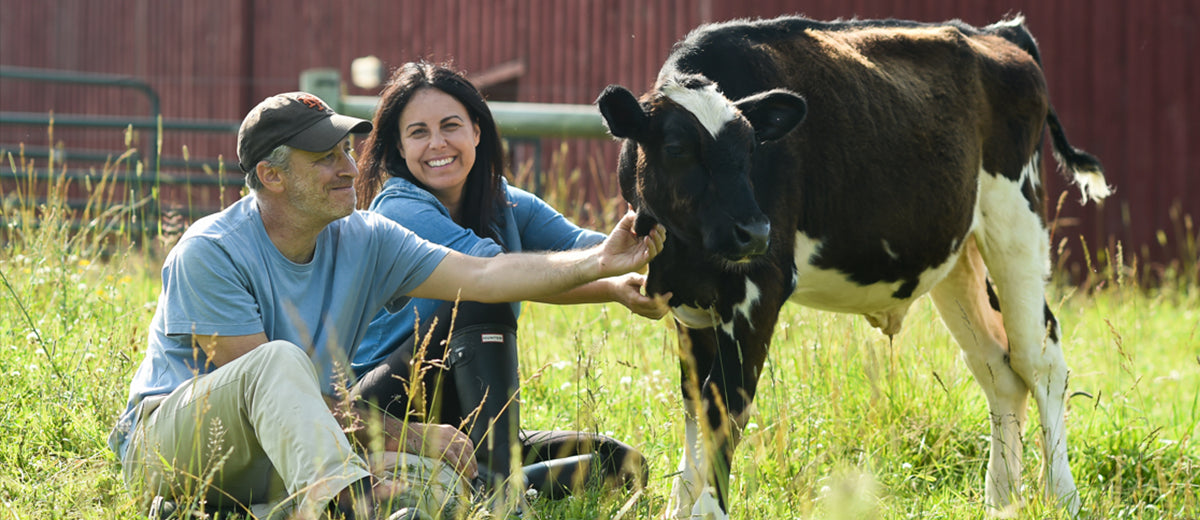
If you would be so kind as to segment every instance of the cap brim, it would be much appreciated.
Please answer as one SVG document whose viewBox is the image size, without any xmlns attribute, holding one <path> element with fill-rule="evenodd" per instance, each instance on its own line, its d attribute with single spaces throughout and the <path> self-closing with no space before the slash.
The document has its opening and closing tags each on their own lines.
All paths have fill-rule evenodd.
<svg viewBox="0 0 1200 520">
<path fill-rule="evenodd" d="M 365 120 L 339 114 L 335 114 L 327 118 L 322 118 L 307 128 L 301 131 L 284 143 L 298 149 L 313 152 L 322 152 L 333 148 L 350 133 L 369 133 L 372 128 L 372 122 Z"/>
</svg>

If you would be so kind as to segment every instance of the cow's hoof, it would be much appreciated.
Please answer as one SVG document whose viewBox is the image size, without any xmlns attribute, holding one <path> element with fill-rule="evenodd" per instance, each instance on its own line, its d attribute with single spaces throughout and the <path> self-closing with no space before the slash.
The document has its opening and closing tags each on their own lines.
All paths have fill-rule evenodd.
<svg viewBox="0 0 1200 520">
<path fill-rule="evenodd" d="M 719 502 L 715 496 L 715 491 L 711 488 L 706 488 L 697 499 L 692 508 L 692 516 L 689 518 L 700 520 L 728 520 L 729 517 L 721 507 Z"/>
</svg>

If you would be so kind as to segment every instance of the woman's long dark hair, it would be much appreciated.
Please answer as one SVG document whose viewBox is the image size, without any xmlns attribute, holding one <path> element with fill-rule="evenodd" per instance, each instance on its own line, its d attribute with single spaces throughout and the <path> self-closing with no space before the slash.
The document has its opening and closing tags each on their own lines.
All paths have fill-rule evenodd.
<svg viewBox="0 0 1200 520">
<path fill-rule="evenodd" d="M 366 208 L 390 176 L 401 177 L 428 191 L 428 187 L 415 178 L 398 149 L 400 138 L 399 120 L 402 112 L 417 91 L 427 88 L 437 89 L 453 97 L 465 106 L 472 121 L 480 128 L 480 141 L 476 148 L 476 159 L 466 179 L 461 207 L 462 224 L 482 237 L 498 239 L 491 224 L 499 209 L 506 201 L 501 182 L 507 166 L 500 136 L 490 109 L 480 92 L 458 72 L 447 66 L 420 61 L 407 63 L 395 70 L 380 96 L 380 103 L 373 120 L 373 129 L 365 141 L 364 151 L 359 163 L 360 175 L 355 182 L 360 207 Z"/>
</svg>

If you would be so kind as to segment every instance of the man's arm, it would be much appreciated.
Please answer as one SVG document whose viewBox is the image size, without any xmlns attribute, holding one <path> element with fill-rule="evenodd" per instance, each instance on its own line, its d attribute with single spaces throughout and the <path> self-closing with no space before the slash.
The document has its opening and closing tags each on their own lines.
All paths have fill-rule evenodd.
<svg viewBox="0 0 1200 520">
<path fill-rule="evenodd" d="M 587 283 L 560 293 L 537 299 L 535 301 L 557 305 L 616 302 L 624 306 L 634 313 L 653 320 L 661 319 L 669 310 L 668 302 L 671 294 L 651 296 L 642 293 L 645 278 L 642 274 L 630 273 L 624 275 L 606 278 Z"/>
<path fill-rule="evenodd" d="M 211 363 L 218 367 L 222 366 L 234 360 L 260 345 L 269 342 L 264 332 L 240 336 L 193 336 L 193 340 L 205 353 Z"/>
<path fill-rule="evenodd" d="M 451 251 L 425 281 L 411 292 L 410 296 L 453 301 L 459 299 L 488 303 L 533 300 L 555 294 L 598 279 L 639 270 L 661 251 L 666 232 L 660 225 L 646 237 L 639 239 L 632 230 L 635 214 L 628 212 L 603 242 L 593 248 L 540 254 L 530 253 L 503 254 L 493 257 L 473 257 Z"/>
</svg>

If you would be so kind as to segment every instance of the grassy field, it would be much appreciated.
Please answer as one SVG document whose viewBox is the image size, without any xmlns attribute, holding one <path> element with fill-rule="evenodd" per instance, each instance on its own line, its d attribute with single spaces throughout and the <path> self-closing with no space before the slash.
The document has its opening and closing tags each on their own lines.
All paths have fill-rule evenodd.
<svg viewBox="0 0 1200 520">
<path fill-rule="evenodd" d="M 753 414 L 733 463 L 732 518 L 896 519 L 981 518 L 988 431 L 985 401 L 930 303 L 923 299 L 912 310 L 901 333 L 890 342 L 860 318 L 788 306 L 782 314 Z M 158 264 L 163 246 L 150 239 L 132 242 L 121 237 L 131 213 L 106 205 L 100 187 L 86 214 L 75 214 L 85 228 L 72 232 L 62 208 L 61 185 L 40 194 L 50 200 L 41 206 L 20 189 L 1 193 L 4 241 L 0 256 L 0 519 L 132 519 L 140 516 L 121 481 L 118 462 L 105 443 L 109 428 L 124 405 L 129 380 L 140 359 L 158 291 Z M 1050 301 L 1062 324 L 1073 392 L 1068 413 L 1071 464 L 1081 491 L 1085 518 L 1200 519 L 1200 291 L 1193 280 L 1168 280 L 1161 288 L 1147 289 L 1116 275 L 1090 281 L 1088 290 L 1054 288 Z M 608 432 L 642 450 L 651 463 L 650 487 L 638 493 L 595 492 L 563 501 L 533 503 L 538 519 L 654 518 L 662 512 L 681 450 L 683 428 L 673 336 L 666 323 L 643 320 L 616 306 L 526 306 L 520 325 L 525 426 Z M 1061 518 L 1061 514 L 1039 500 L 1037 421 L 1027 428 L 1024 519 Z M 20 160 L 7 158 L 5 168 L 25 169 Z"/>
</svg>

